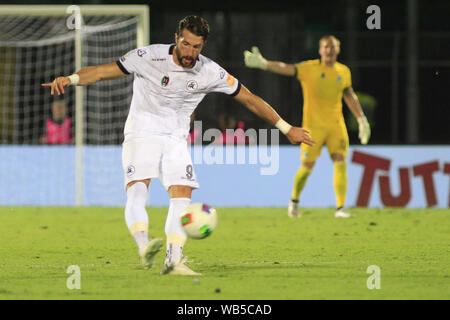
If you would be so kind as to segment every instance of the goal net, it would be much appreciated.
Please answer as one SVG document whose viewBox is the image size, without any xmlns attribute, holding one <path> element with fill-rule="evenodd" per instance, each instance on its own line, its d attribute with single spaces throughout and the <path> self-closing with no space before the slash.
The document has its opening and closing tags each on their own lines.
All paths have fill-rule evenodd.
<svg viewBox="0 0 450 320">
<path fill-rule="evenodd" d="M 111 187 L 122 187 L 121 182 L 108 180 L 110 168 L 121 171 L 120 155 L 116 147 L 123 142 L 123 128 L 131 101 L 133 76 L 128 76 L 120 79 L 105 81 L 86 87 L 68 87 L 62 96 L 52 96 L 49 89 L 42 87 L 42 83 L 49 82 L 58 76 L 66 76 L 76 72 L 79 67 L 103 64 L 118 60 L 124 53 L 148 43 L 148 8 L 144 6 L 78 6 L 70 13 L 67 6 L 1 6 L 0 13 L 0 205 L 65 205 L 108 204 L 112 194 Z M 95 195 L 93 200 L 88 197 L 91 193 Z"/>
</svg>

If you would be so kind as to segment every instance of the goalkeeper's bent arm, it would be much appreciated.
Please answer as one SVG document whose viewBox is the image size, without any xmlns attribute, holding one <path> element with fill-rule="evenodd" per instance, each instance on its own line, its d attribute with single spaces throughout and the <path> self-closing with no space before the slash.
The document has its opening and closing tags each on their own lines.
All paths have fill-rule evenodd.
<svg viewBox="0 0 450 320">
<path fill-rule="evenodd" d="M 367 144 L 369 140 L 371 133 L 370 126 L 360 104 L 359 100 L 352 87 L 347 87 L 349 88 L 344 89 L 343 96 L 346 103 L 348 107 L 357 119 L 359 126 L 359 137 L 362 144 Z"/>
</svg>

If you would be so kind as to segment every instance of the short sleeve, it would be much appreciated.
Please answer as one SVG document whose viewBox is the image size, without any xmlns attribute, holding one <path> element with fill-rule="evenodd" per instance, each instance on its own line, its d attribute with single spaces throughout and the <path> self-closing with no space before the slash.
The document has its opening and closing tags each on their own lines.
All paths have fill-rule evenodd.
<svg viewBox="0 0 450 320">
<path fill-rule="evenodd" d="M 305 78 L 305 74 L 306 64 L 304 62 L 300 62 L 300 63 L 295 64 L 296 72 L 296 78 L 300 81 L 304 79 Z"/>
<path fill-rule="evenodd" d="M 208 87 L 208 92 L 218 92 L 227 94 L 231 96 L 235 96 L 239 93 L 241 86 L 240 82 L 234 77 L 222 68 L 217 68 L 219 69 L 214 70 L 212 75 L 212 79 Z"/>
<path fill-rule="evenodd" d="M 349 68 L 346 68 L 346 83 L 345 88 L 348 88 L 352 86 L 351 72 Z"/>
<path fill-rule="evenodd" d="M 142 68 L 142 59 L 143 59 L 145 55 L 149 54 L 148 51 L 149 49 L 145 47 L 141 47 L 143 48 L 138 48 L 127 53 L 120 58 L 117 62 L 118 65 L 121 70 L 126 74 L 134 73 L 139 74 L 139 69 Z"/>
</svg>

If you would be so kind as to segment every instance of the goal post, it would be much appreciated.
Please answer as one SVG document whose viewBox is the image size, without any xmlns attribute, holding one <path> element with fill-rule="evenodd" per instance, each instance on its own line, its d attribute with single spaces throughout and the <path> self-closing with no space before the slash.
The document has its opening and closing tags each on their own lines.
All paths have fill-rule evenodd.
<svg viewBox="0 0 450 320">
<path fill-rule="evenodd" d="M 59 73 L 70 69 L 72 73 L 88 65 L 106 63 L 108 58 L 117 58 L 118 53 L 123 54 L 132 49 L 150 44 L 149 27 L 149 7 L 145 5 L 0 5 L 0 18 L 10 18 L 17 31 L 17 38 L 0 38 L 0 51 L 3 47 L 17 50 L 23 50 L 49 47 L 48 52 L 43 49 L 38 49 L 38 56 L 47 55 L 46 59 L 50 59 L 54 56 L 66 55 L 64 62 L 72 63 L 72 67 L 63 67 Z M 97 86 L 93 89 L 76 86 L 74 92 L 74 111 L 75 127 L 74 131 L 75 155 L 75 203 L 78 207 L 83 205 L 84 193 L 84 165 L 83 148 L 86 143 L 86 132 L 96 132 L 95 124 L 89 127 L 86 118 L 99 122 L 97 114 L 86 115 L 91 111 L 85 109 L 91 98 L 96 101 L 98 110 L 102 110 L 105 98 L 111 91 L 117 93 L 121 89 Z M 118 141 L 107 141 L 102 137 L 108 134 L 102 134 L 95 138 L 89 138 L 91 144 L 112 144 Z M 36 18 L 36 22 L 31 22 L 29 26 L 23 26 L 20 17 Z M 50 18 L 56 18 L 60 29 L 65 26 L 67 30 L 55 30 Z M 32 28 L 43 28 L 42 34 L 34 37 L 35 29 L 31 33 Z M 32 61 L 28 59 L 26 63 L 29 69 L 35 69 L 30 66 L 34 63 L 40 63 L 44 61 Z M 108 50 L 107 46 L 115 46 L 119 49 L 112 55 Z M 132 89 L 129 81 L 116 87 Z M 130 101 L 131 89 L 128 93 L 122 93 L 123 99 Z M 28 91 L 24 88 L 24 95 L 36 95 L 32 88 Z M 20 140 L 24 143 L 30 139 L 12 139 L 14 145 Z M 14 81 L 20 84 L 27 83 L 26 78 Z M 64 49 L 53 47 L 56 45 L 64 45 Z M 4 93 L 15 89 L 4 88 Z M 46 60 L 45 63 L 51 67 L 52 63 Z M 27 38 L 27 32 L 34 35 Z M 110 106 L 115 110 L 118 106 Z M 135 27 L 135 31 L 128 30 Z M 30 56 L 29 52 L 23 56 Z M 14 23 L 15 19 L 19 22 Z"/>
<path fill-rule="evenodd" d="M 69 7 L 78 7 L 82 16 L 90 16 L 94 15 L 103 16 L 116 16 L 121 15 L 136 16 L 139 18 L 137 34 L 137 46 L 144 46 L 150 43 L 150 35 L 149 31 L 150 13 L 148 5 L 0 5 L 0 16 L 65 16 L 69 17 L 71 13 L 67 12 Z"/>
</svg>

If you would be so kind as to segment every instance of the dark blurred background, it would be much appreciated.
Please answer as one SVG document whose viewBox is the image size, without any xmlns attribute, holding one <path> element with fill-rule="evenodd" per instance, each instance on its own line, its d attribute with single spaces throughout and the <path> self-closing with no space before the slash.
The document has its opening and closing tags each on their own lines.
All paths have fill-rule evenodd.
<svg viewBox="0 0 450 320">
<path fill-rule="evenodd" d="M 325 34 L 333 34 L 341 40 L 341 52 L 339 60 L 351 68 L 354 87 L 372 126 L 371 144 L 448 144 L 450 136 L 448 86 L 450 82 L 450 0 L 409 0 L 387 1 L 357 0 L 272 1 L 256 0 L 236 1 L 173 1 L 155 0 L 125 2 L 128 4 L 148 4 L 150 8 L 150 43 L 173 43 L 175 27 L 180 19 L 189 14 L 201 15 L 210 22 L 211 34 L 203 54 L 219 63 L 251 90 L 273 105 L 282 117 L 294 125 L 301 125 L 302 101 L 301 85 L 294 79 L 244 67 L 243 51 L 256 44 L 267 59 L 291 63 L 318 58 L 318 39 Z M 204 121 L 203 128 L 219 127 L 218 114 L 225 112 L 230 113 L 238 120 L 244 121 L 246 128 L 272 128 L 232 99 L 220 94 L 211 94 L 206 97 L 197 110 L 196 119 Z M 381 30 L 369 30 L 365 24 L 370 15 L 366 13 L 367 7 L 374 4 L 381 8 Z M 348 108 L 344 105 L 351 143 L 359 143 L 356 127 Z M 125 4 L 124 1 L 71 1 L 70 4 Z M 23 1 L 0 1 L 3 4 L 63 4 L 60 2 Z M 281 137 L 283 143 L 287 143 L 286 138 Z"/>
</svg>

